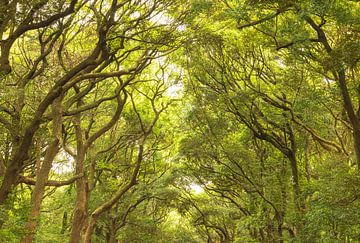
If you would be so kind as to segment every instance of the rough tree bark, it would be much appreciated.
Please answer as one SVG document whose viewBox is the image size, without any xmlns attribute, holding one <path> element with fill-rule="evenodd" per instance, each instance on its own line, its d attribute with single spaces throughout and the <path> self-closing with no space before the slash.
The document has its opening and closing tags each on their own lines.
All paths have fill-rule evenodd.
<svg viewBox="0 0 360 243">
<path fill-rule="evenodd" d="M 87 182 L 87 178 L 86 176 L 76 181 L 76 202 L 74 216 L 72 223 L 71 231 L 70 236 L 70 243 L 76 243 L 80 242 L 82 231 L 83 233 L 83 227 L 87 218 L 88 193 Z M 76 174 L 80 173 L 83 174 L 85 173 L 84 163 L 86 151 L 84 142 L 83 133 L 81 127 L 81 114 L 77 114 L 75 122 L 75 128 L 77 148 L 77 152 L 75 160 L 75 166 Z"/>
<path fill-rule="evenodd" d="M 70 242 L 74 243 L 79 242 L 81 238 L 85 233 L 86 227 L 86 223 L 88 219 L 87 211 L 89 194 L 88 179 L 86 175 L 85 170 L 84 163 L 86 154 L 91 145 L 100 137 L 113 127 L 120 117 L 126 100 L 126 95 L 123 100 L 119 92 L 116 98 L 117 100 L 117 108 L 113 116 L 110 121 L 97 131 L 92 134 L 88 139 L 85 139 L 83 133 L 81 126 L 81 114 L 76 115 L 76 119 L 75 124 L 77 147 L 76 166 L 76 174 L 83 174 L 83 177 L 76 181 L 76 188 L 77 194 L 74 217 L 71 230 Z M 83 102 L 79 101 L 78 104 L 79 106 Z"/>
<path fill-rule="evenodd" d="M 36 177 L 36 181 L 34 190 L 32 194 L 31 203 L 31 207 L 29 216 L 25 227 L 26 231 L 26 235 L 22 240 L 22 242 L 27 243 L 33 242 L 34 236 L 38 223 L 38 219 L 40 215 L 40 210 L 45 190 L 46 183 L 48 179 L 49 173 L 51 169 L 53 160 L 58 152 L 61 135 L 62 122 L 61 115 L 62 114 L 61 107 L 61 99 L 60 97 L 54 101 L 53 108 L 53 134 L 54 138 L 48 147 L 43 161 L 40 169 Z"/>
</svg>

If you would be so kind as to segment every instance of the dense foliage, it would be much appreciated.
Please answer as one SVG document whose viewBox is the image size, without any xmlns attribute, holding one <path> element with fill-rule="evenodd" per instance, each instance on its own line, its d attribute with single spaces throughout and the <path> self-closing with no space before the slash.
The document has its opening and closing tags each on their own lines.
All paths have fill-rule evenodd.
<svg viewBox="0 0 360 243">
<path fill-rule="evenodd" d="M 334 0 L 283 1 L 203 0 L 182 1 L 168 0 L 28 0 L 0 0 L 0 155 L 0 242 L 302 242 L 355 242 L 360 240 L 360 63 L 360 3 L 356 1 Z"/>
</svg>

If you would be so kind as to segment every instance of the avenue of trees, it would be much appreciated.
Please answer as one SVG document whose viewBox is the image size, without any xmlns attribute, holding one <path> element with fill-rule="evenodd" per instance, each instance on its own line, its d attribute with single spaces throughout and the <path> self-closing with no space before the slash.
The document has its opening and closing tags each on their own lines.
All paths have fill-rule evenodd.
<svg viewBox="0 0 360 243">
<path fill-rule="evenodd" d="M 360 240 L 360 2 L 347 0 L 302 0 L 298 1 L 256 0 L 0 0 L 0 242 L 150 242 L 356 242 Z"/>
</svg>

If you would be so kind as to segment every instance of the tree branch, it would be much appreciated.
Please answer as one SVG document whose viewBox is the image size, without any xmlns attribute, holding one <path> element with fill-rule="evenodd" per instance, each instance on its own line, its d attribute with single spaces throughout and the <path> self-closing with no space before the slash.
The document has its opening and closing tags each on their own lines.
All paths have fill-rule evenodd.
<svg viewBox="0 0 360 243">
<path fill-rule="evenodd" d="M 69 185 L 76 181 L 78 179 L 83 177 L 85 175 L 81 174 L 78 174 L 80 175 L 75 175 L 75 176 L 67 180 L 61 181 L 52 180 L 48 180 L 45 184 L 45 186 L 50 186 L 59 187 Z M 35 185 L 36 181 L 34 178 L 24 177 L 26 176 L 20 176 L 19 180 L 17 181 L 20 183 L 24 183 L 30 185 Z"/>
</svg>

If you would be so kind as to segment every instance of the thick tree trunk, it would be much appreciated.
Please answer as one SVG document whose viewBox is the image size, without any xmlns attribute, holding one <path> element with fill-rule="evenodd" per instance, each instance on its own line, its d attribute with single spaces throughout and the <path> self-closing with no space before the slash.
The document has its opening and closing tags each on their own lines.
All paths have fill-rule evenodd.
<svg viewBox="0 0 360 243">
<path fill-rule="evenodd" d="M 24 161 L 28 158 L 28 151 L 32 143 L 32 139 L 38 126 L 41 123 L 37 123 L 25 131 L 24 137 L 21 142 L 19 146 L 16 150 L 6 169 L 0 189 L 0 205 L 4 204 L 14 185 L 16 185 L 23 166 Z"/>
<path fill-rule="evenodd" d="M 0 64 L 0 77 L 8 74 L 11 73 L 12 69 L 10 65 L 9 59 L 10 51 L 11 47 L 15 40 L 13 39 L 2 40 L 1 44 L 0 49 L 1 47 Z"/>
<path fill-rule="evenodd" d="M 36 181 L 35 187 L 32 195 L 31 202 L 31 207 L 29 216 L 25 227 L 26 231 L 26 236 L 22 240 L 22 242 L 27 243 L 33 242 L 34 236 L 38 223 L 38 218 L 40 214 L 40 210 L 45 190 L 45 184 L 48 179 L 49 173 L 51 169 L 53 161 L 58 151 L 59 139 L 56 138 L 49 146 L 46 153 L 42 166 L 37 176 Z"/>
<path fill-rule="evenodd" d="M 40 215 L 40 210 L 45 190 L 45 186 L 49 176 L 50 171 L 52 167 L 52 163 L 59 149 L 59 145 L 62 134 L 61 135 L 62 123 L 62 117 L 61 102 L 62 98 L 60 97 L 54 101 L 53 108 L 53 133 L 54 139 L 47 148 L 44 160 L 41 165 L 41 167 L 36 176 L 35 188 L 32 194 L 31 203 L 31 207 L 28 219 L 25 228 L 27 232 L 25 236 L 22 240 L 22 242 L 27 243 L 33 242 L 34 237 L 38 223 L 38 219 Z"/>
<path fill-rule="evenodd" d="M 17 181 L 20 170 L 18 166 L 14 164 L 12 164 L 8 166 L 5 172 L 4 178 L 0 188 L 0 205 L 3 205 L 8 197 L 9 193 L 10 193 L 13 186 L 16 182 Z"/>
<path fill-rule="evenodd" d="M 87 177 L 85 174 L 85 169 L 84 164 L 86 153 L 86 149 L 84 141 L 83 134 L 81 127 L 81 115 L 77 115 L 75 119 L 75 128 L 77 147 L 77 153 L 75 162 L 76 164 L 75 166 L 76 174 L 83 174 L 84 176 L 76 181 L 76 202 L 74 215 L 72 223 L 71 231 L 70 236 L 70 243 L 76 243 L 80 242 L 81 238 L 84 233 L 84 231 L 88 215 L 87 213 L 88 201 L 88 192 Z"/>
<path fill-rule="evenodd" d="M 79 242 L 82 237 L 84 242 L 91 242 L 91 236 L 96 223 L 96 220 L 98 216 L 97 214 L 92 214 L 88 223 L 88 215 L 87 208 L 88 204 L 89 192 L 88 178 L 85 173 L 84 163 L 85 157 L 89 147 L 100 137 L 110 129 L 118 120 L 120 116 L 124 106 L 124 100 L 122 100 L 120 94 L 117 97 L 118 106 L 115 113 L 109 122 L 105 124 L 102 128 L 95 132 L 88 138 L 84 139 L 82 130 L 81 125 L 81 115 L 78 114 L 76 117 L 76 122 L 75 126 L 76 134 L 77 147 L 76 170 L 76 174 L 81 174 L 85 175 L 77 181 L 76 184 L 77 195 L 76 202 L 74 217 L 72 225 L 71 233 L 70 242 L 75 243 Z M 81 105 L 82 101 L 79 101 L 78 105 Z M 105 206 L 107 211 L 107 203 Z M 141 151 L 142 154 L 142 148 Z"/>
<path fill-rule="evenodd" d="M 4 204 L 4 203 L 12 189 L 16 184 L 20 174 L 23 168 L 24 161 L 28 158 L 28 152 L 31 147 L 33 143 L 33 138 L 36 132 L 40 125 L 42 117 L 48 107 L 61 93 L 61 89 L 57 88 L 57 89 L 52 90 L 40 104 L 36 112 L 32 121 L 26 130 L 22 137 L 23 137 L 10 162 L 6 170 L 0 190 L 0 205 Z"/>
<path fill-rule="evenodd" d="M 88 215 L 87 214 L 88 199 L 87 186 L 86 176 L 84 176 L 76 181 L 76 193 L 77 193 L 75 209 L 74 216 L 72 223 L 70 238 L 70 243 L 76 243 L 80 242 L 81 236 L 83 235 Z M 80 173 L 84 175 L 84 164 L 85 154 L 83 150 L 84 149 L 80 149 L 77 156 L 76 161 L 76 174 Z"/>
</svg>

